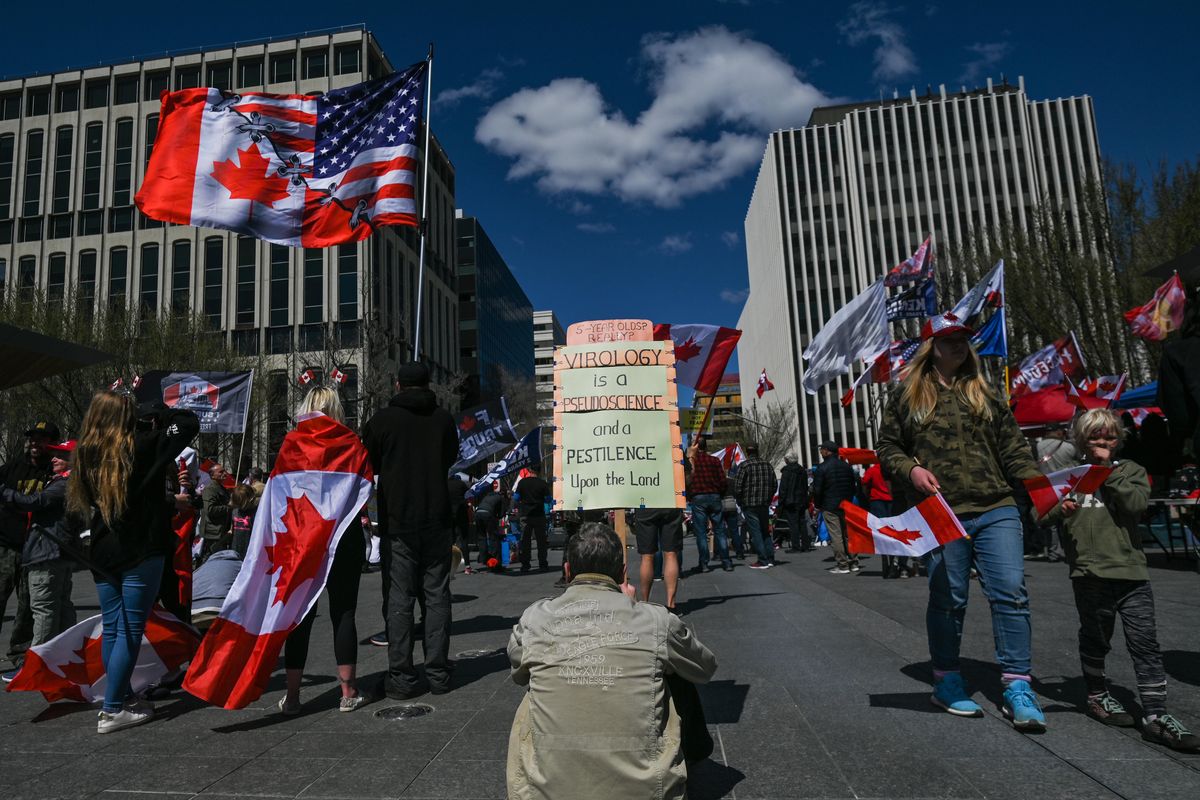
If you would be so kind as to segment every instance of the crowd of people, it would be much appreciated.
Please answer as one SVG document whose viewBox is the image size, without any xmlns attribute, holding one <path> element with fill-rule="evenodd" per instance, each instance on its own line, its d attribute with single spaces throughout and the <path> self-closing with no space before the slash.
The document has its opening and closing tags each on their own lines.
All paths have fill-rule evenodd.
<svg viewBox="0 0 1200 800">
<path fill-rule="evenodd" d="M 508 642 L 513 680 L 529 689 L 513 723 L 509 753 L 511 796 L 546 796 L 575 768 L 607 774 L 604 793 L 622 785 L 635 795 L 648 767 L 664 776 L 664 796 L 682 796 L 687 763 L 711 751 L 695 686 L 714 675 L 716 659 L 684 621 L 679 582 L 685 575 L 733 569 L 752 550 L 749 568 L 761 572 L 779 565 L 778 552 L 806 553 L 827 542 L 835 576 L 861 573 L 863 563 L 848 540 L 844 503 L 858 503 L 880 518 L 895 516 L 933 494 L 942 495 L 967 534 L 917 559 L 884 556 L 882 578 L 929 577 L 926 617 L 935 706 L 961 718 L 984 716 L 961 675 L 960 652 L 971 583 L 976 578 L 990 609 L 1006 717 L 1018 731 L 1045 731 L 1046 720 L 1033 686 L 1032 627 L 1023 560 L 1055 553 L 1067 564 L 1079 615 L 1079 658 L 1087 693 L 1084 713 L 1108 726 L 1139 726 L 1145 739 L 1180 750 L 1200 751 L 1200 742 L 1167 707 L 1167 683 L 1156 633 L 1154 601 L 1139 525 L 1151 492 L 1147 468 L 1122 453 L 1129 426 L 1111 410 L 1092 409 L 1030 447 L 1004 401 L 984 381 L 966 327 L 949 314 L 927 322 L 917 351 L 878 426 L 877 463 L 858 471 L 843 459 L 837 441 L 820 444 L 821 463 L 809 471 L 790 453 L 779 472 L 749 443 L 744 462 L 729 470 L 697 436 L 685 453 L 687 509 L 633 509 L 621 520 L 602 512 L 555 514 L 550 483 L 532 466 L 509 488 L 498 483 L 474 493 L 469 476 L 449 473 L 459 454 L 455 420 L 436 403 L 425 366 L 410 363 L 398 371 L 395 397 L 364 424 L 361 439 L 377 481 L 373 500 L 351 519 L 332 556 L 324 586 L 341 695 L 339 710 L 352 713 L 376 692 L 358 685 L 356 612 L 363 574 L 379 566 L 384 632 L 370 641 L 387 647 L 388 669 L 378 694 L 401 700 L 452 690 L 450 576 L 461 558 L 464 574 L 529 573 L 550 571 L 548 533 L 566 529 L 557 587 L 566 591 L 527 608 Z M 101 606 L 105 687 L 96 730 L 105 734 L 152 720 L 153 702 L 130 688 L 147 618 L 155 603 L 202 628 L 219 613 L 248 555 L 263 544 L 253 535 L 267 476 L 258 468 L 237 476 L 191 449 L 200 427 L 194 414 L 105 389 L 94 396 L 73 440 L 64 440 L 55 423 L 41 420 L 27 430 L 24 452 L 0 469 L 0 602 L 18 596 L 9 642 L 10 681 L 28 648 L 46 643 L 76 623 L 72 584 L 80 564 L 90 570 Z M 1039 519 L 1021 490 L 1023 480 L 1083 463 L 1111 468 L 1100 490 L 1069 494 Z M 282 642 L 287 687 L 277 712 L 289 717 L 301 713 L 300 685 L 316 613 L 315 604 Z M 1127 710 L 1111 693 L 1104 667 L 1118 617 L 1134 664 L 1141 711 Z M 296 420 L 322 415 L 343 426 L 346 420 L 337 391 L 317 386 L 305 395 Z M 619 753 L 579 745 L 579 731 L 659 741 L 660 746 Z M 632 527 L 639 587 L 628 584 L 624 541 L 613 528 Z M 695 539 L 696 567 L 683 571 L 685 531 Z M 665 603 L 648 603 L 660 579 Z M 415 639 L 422 639 L 423 665 L 414 663 Z M 170 675 L 160 689 L 179 685 L 183 675 Z M 532 730 L 553 746 L 534 747 Z M 648 694 L 654 674 L 668 677 Z"/>
</svg>

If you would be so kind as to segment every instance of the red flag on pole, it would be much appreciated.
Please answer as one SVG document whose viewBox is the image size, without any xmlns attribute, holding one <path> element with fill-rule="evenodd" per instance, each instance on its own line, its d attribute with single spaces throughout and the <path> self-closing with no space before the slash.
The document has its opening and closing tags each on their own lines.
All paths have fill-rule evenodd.
<svg viewBox="0 0 1200 800">
<path fill-rule="evenodd" d="M 351 429 L 320 413 L 301 418 L 296 428 L 285 437 L 257 510 L 246 559 L 219 615 L 205 637 L 183 685 L 186 690 L 205 701 L 231 709 L 245 707 L 261 695 L 275 667 L 279 652 L 288 636 L 316 602 L 325 585 L 332 559 L 341 537 L 371 494 L 372 474 L 365 448 Z"/>
</svg>

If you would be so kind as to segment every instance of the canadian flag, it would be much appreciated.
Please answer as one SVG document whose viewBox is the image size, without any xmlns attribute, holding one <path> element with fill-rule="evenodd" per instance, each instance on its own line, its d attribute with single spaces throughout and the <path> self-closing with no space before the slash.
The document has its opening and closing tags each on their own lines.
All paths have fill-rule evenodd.
<svg viewBox="0 0 1200 800">
<path fill-rule="evenodd" d="M 714 325 L 692 324 L 660 324 L 655 324 L 654 337 L 655 341 L 673 341 L 675 349 L 675 366 L 677 380 L 703 394 L 714 394 L 718 389 L 726 368 L 741 336 L 741 331 Z"/>
<path fill-rule="evenodd" d="M 1080 465 L 1022 481 L 1039 516 L 1044 516 L 1069 494 L 1093 494 L 1103 485 L 1111 472 L 1111 468 L 1095 465 Z"/>
<path fill-rule="evenodd" d="M 304 371 L 298 376 L 297 381 L 298 385 L 304 386 L 313 383 L 317 377 L 317 373 L 314 369 L 309 369 Z"/>
<path fill-rule="evenodd" d="M 746 455 L 742 447 L 739 443 L 735 443 L 713 453 L 713 456 L 721 461 L 723 469 L 728 472 L 735 466 L 739 465 L 746 460 Z"/>
<path fill-rule="evenodd" d="M 106 678 L 102 655 L 102 617 L 98 615 L 80 622 L 49 641 L 31 648 L 26 652 L 24 665 L 7 687 L 7 691 L 40 691 L 48 702 L 66 699 L 89 703 L 104 695 Z M 155 606 L 148 617 L 137 662 L 130 680 L 131 690 L 136 693 L 147 689 L 192 659 L 200 640 L 198 633 L 159 606 Z"/>
<path fill-rule="evenodd" d="M 1064 374 L 1063 378 L 1066 395 L 1066 399 L 1073 405 L 1083 411 L 1088 411 L 1088 405 L 1086 404 L 1080 391 L 1073 382 L 1070 377 Z"/>
<path fill-rule="evenodd" d="M 963 526 L 940 494 L 934 494 L 898 516 L 879 518 L 864 509 L 845 500 L 840 506 L 845 516 L 849 552 L 901 556 L 920 556 L 934 549 L 966 536 Z"/>
<path fill-rule="evenodd" d="M 757 397 L 761 398 L 765 392 L 774 390 L 775 387 L 768 377 L 765 368 L 761 371 L 756 390 Z"/>
<path fill-rule="evenodd" d="M 1093 393 L 1097 398 L 1109 401 L 1110 404 L 1118 400 L 1125 386 L 1127 379 L 1127 374 L 1122 374 L 1118 376 L 1101 376 L 1096 380 Z"/>
<path fill-rule="evenodd" d="M 344 385 L 350 379 L 348 374 L 335 367 L 330 373 L 330 377 L 339 385 Z"/>
<path fill-rule="evenodd" d="M 320 413 L 301 417 L 295 430 L 286 435 L 256 513 L 246 560 L 190 668 L 183 688 L 205 701 L 231 709 L 242 708 L 261 696 L 285 640 L 316 602 L 325 585 L 332 559 L 342 535 L 371 494 L 372 474 L 365 448 L 350 428 Z"/>
<path fill-rule="evenodd" d="M 123 386 L 124 382 L 122 378 L 119 377 L 109 385 L 109 391 L 117 391 Z"/>
</svg>

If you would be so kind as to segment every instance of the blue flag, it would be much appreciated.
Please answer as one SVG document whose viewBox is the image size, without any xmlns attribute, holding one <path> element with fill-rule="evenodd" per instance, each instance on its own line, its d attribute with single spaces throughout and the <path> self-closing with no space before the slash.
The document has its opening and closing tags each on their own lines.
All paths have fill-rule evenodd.
<svg viewBox="0 0 1200 800">
<path fill-rule="evenodd" d="M 486 487 L 502 477 L 534 464 L 540 463 L 542 459 L 541 448 L 541 440 L 542 428 L 538 426 L 525 435 L 492 469 L 474 484 L 465 495 L 467 499 L 474 499 L 482 495 Z"/>
<path fill-rule="evenodd" d="M 979 356 L 989 356 L 1007 359 L 1007 344 L 1005 318 L 1005 309 L 1001 306 L 976 333 L 971 340 L 976 349 Z"/>
<path fill-rule="evenodd" d="M 891 322 L 903 319 L 931 317 L 937 315 L 935 278 L 931 278 L 908 289 L 887 300 L 886 310 L 888 321 Z"/>
</svg>

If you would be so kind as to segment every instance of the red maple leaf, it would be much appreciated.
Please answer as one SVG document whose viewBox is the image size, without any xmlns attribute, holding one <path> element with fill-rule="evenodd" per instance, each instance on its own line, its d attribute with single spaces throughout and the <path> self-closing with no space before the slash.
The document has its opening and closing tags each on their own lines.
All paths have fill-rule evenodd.
<svg viewBox="0 0 1200 800">
<path fill-rule="evenodd" d="M 878 533 L 906 544 L 910 544 L 915 541 L 921 538 L 921 533 L 917 531 L 911 531 L 906 529 L 898 530 L 888 526 L 884 526 L 877 529 Z"/>
<path fill-rule="evenodd" d="M 702 348 L 696 344 L 694 337 L 690 337 L 685 341 L 675 347 L 675 357 L 677 361 L 685 362 L 698 355 L 702 352 Z"/>
<path fill-rule="evenodd" d="M 66 679 L 80 686 L 90 687 L 103 677 L 105 673 L 102 656 L 102 637 L 98 637 L 87 640 L 82 647 L 73 653 L 74 657 L 80 660 L 57 665 Z"/>
<path fill-rule="evenodd" d="M 1112 382 L 1107 382 L 1103 381 L 1098 384 L 1098 391 L 1105 394 L 1111 393 L 1116 387 L 1116 383 Z"/>
<path fill-rule="evenodd" d="M 212 175 L 230 192 L 232 199 L 248 199 L 271 207 L 277 201 L 288 197 L 288 179 L 279 175 L 271 167 L 270 161 L 261 155 L 256 143 L 244 150 L 238 150 L 239 164 L 235 164 L 233 159 L 214 163 Z"/>
<path fill-rule="evenodd" d="M 476 421 L 474 415 L 467 415 L 462 418 L 459 426 L 461 430 L 468 431 L 474 427 L 475 427 Z"/>
<path fill-rule="evenodd" d="M 274 602 L 286 604 L 293 593 L 309 579 L 314 579 L 327 557 L 329 544 L 336 526 L 336 521 L 323 518 L 305 494 L 297 498 L 288 497 L 286 510 L 282 518 L 284 530 L 275 532 L 275 544 L 265 547 L 270 567 L 267 571 L 268 575 L 279 572 L 275 585 L 276 591 Z"/>
</svg>

